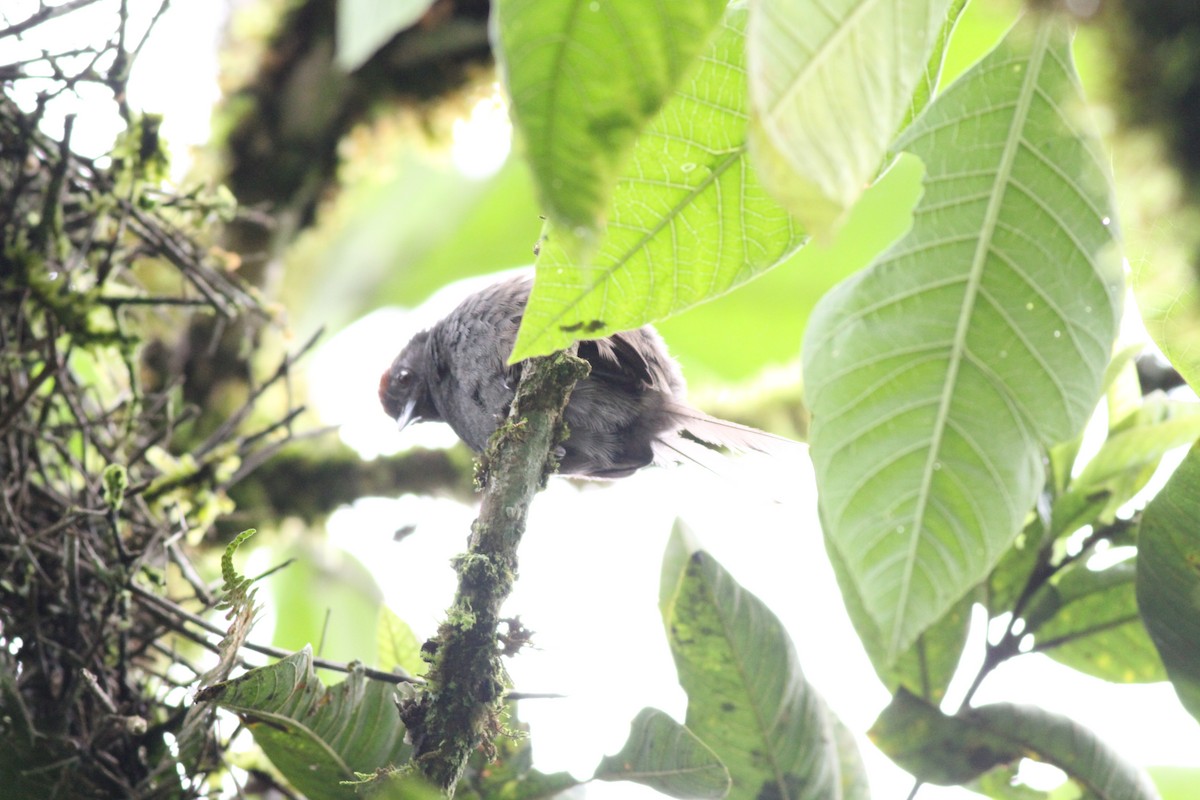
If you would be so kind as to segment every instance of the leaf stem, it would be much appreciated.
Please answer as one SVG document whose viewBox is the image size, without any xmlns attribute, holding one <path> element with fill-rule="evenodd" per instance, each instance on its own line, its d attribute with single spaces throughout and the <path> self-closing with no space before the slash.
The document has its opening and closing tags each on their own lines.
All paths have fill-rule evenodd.
<svg viewBox="0 0 1200 800">
<path fill-rule="evenodd" d="M 983 662 L 959 705 L 957 713 L 968 707 L 976 692 L 988 674 L 1005 661 L 1022 653 L 1020 645 L 1023 638 L 1035 632 L 1023 627 L 1023 611 L 1035 595 L 1065 568 L 1090 554 L 1096 543 L 1123 533 L 1137 524 L 1137 516 L 1131 519 L 1116 519 L 1109 525 L 1097 526 L 1084 538 L 1077 552 L 1066 555 L 1054 563 L 1054 543 L 1064 537 L 1050 538 L 1041 545 L 1036 562 L 1015 602 L 1004 632 L 995 644 L 988 642 Z M 1028 652 L 1041 652 L 1085 636 L 1127 623 L 1132 620 L 1126 618 L 1112 621 L 1084 632 L 1078 632 L 1035 644 Z M 1017 634 L 1019 622 L 1023 628 Z"/>
</svg>

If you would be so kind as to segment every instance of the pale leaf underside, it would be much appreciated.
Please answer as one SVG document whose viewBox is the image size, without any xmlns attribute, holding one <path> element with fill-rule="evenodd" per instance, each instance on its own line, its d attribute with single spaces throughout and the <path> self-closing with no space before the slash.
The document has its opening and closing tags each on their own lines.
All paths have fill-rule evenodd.
<svg viewBox="0 0 1200 800">
<path fill-rule="evenodd" d="M 883 634 L 892 661 L 985 575 L 1016 535 L 1042 484 L 1042 447 L 1075 435 L 1096 402 L 1120 313 L 1121 271 L 1111 232 L 1107 175 L 1075 117 L 1080 100 L 1065 29 L 1046 22 L 1017 27 L 989 56 L 934 102 L 899 145 L 923 158 L 928 173 L 912 231 L 872 266 L 825 297 L 815 313 L 805 348 L 805 378 L 814 419 L 811 440 L 825 530 L 863 601 L 867 621 Z"/>
</svg>

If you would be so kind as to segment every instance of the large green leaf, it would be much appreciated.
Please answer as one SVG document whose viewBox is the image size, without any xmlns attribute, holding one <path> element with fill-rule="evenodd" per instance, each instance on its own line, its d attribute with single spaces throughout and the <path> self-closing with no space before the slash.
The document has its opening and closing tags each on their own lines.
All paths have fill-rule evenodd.
<svg viewBox="0 0 1200 800">
<path fill-rule="evenodd" d="M 1078 561 L 1058 575 L 1033 596 L 1024 614 L 1027 631 L 1034 634 L 1036 650 L 1080 671 L 1114 682 L 1152 682 L 1165 680 L 1167 676 L 1139 615 L 1135 594 L 1135 565 L 1130 562 L 1121 562 L 1103 570 L 1092 570 Z"/>
<path fill-rule="evenodd" d="M 664 562 L 660 604 L 681 683 L 688 696 L 687 727 L 715 752 L 730 772 L 733 797 L 826 798 L 841 796 L 842 769 L 854 766 L 841 758 L 829 710 L 803 677 L 793 645 L 778 620 L 758 599 L 741 587 L 706 552 L 693 551 L 679 527 L 669 542 Z"/>
<path fill-rule="evenodd" d="M 594 778 L 608 781 L 625 780 L 644 784 L 672 797 L 685 798 L 722 798 L 730 791 L 730 774 L 714 752 L 690 731 L 663 712 L 652 708 L 644 708 L 632 722 L 630 737 L 618 754 L 605 757 L 595 771 Z"/>
<path fill-rule="evenodd" d="M 1021 782 L 1019 775 L 1020 761 L 995 767 L 967 784 L 968 788 L 995 800 L 1056 800 L 1053 793 L 1034 789 Z M 1078 791 L 1069 794 L 1073 799 Z M 1058 788 L 1076 788 L 1068 786 Z"/>
<path fill-rule="evenodd" d="M 985 593 L 985 602 L 990 615 L 994 617 L 1012 610 L 1025 590 L 1034 571 L 1038 564 L 1047 525 L 1040 515 L 1034 515 L 1001 558 L 983 586 Z"/>
<path fill-rule="evenodd" d="M 1035 707 L 996 703 L 949 716 L 929 704 L 902 690 L 881 714 L 869 734 L 874 742 L 899 765 L 923 781 L 944 785 L 964 783 L 1027 756 L 1057 766 L 1098 800 L 1157 800 L 1158 796 L 1148 777 L 1096 737 L 1094 733 L 1071 720 Z"/>
<path fill-rule="evenodd" d="M 975 598 L 968 593 L 938 621 L 923 632 L 900 658 L 889 659 L 884 636 L 869 621 L 862 604 L 862 600 L 845 574 L 845 567 L 837 550 L 829 549 L 828 555 L 843 590 L 843 599 L 851 619 L 859 623 L 857 630 L 869 658 L 881 682 L 892 692 L 902 687 L 922 698 L 935 703 L 942 700 L 959 663 L 969 633 L 971 608 Z"/>
<path fill-rule="evenodd" d="M 702 48 L 724 10 L 725 0 L 700 0 L 684 3 L 648 3 L 637 0 L 496 0 L 493 23 L 498 54 L 511 101 L 511 114 L 523 141 L 547 213 L 568 236 L 574 228 L 599 229 L 618 172 L 646 121 L 657 112 Z"/>
<path fill-rule="evenodd" d="M 285 777 L 311 800 L 355 798 L 355 789 L 339 782 L 355 780 L 355 773 L 368 773 L 389 765 L 400 765 L 408 759 L 411 748 L 404 743 L 405 730 L 399 719 L 394 702 L 395 686 L 368 678 L 356 669 L 342 682 L 327 689 L 313 672 L 311 648 L 307 647 L 268 667 L 252 670 L 239 678 L 204 689 L 197 696 L 197 701 L 211 701 L 240 715 L 260 747 Z"/>
<path fill-rule="evenodd" d="M 871 800 L 867 770 L 853 733 L 831 710 L 829 715 L 839 758 L 841 800 Z"/>
<path fill-rule="evenodd" d="M 917 85 L 910 100 L 908 112 L 899 129 L 903 130 L 921 113 L 932 99 L 944 75 L 943 67 L 948 53 L 950 44 L 959 22 L 967 5 L 967 0 L 952 0 L 946 13 L 944 22 L 933 45 L 932 52 L 924 71 L 917 81 Z M 978 54 L 981 58 L 988 48 Z"/>
<path fill-rule="evenodd" d="M 828 232 L 837 224 L 877 174 L 898 127 L 909 114 L 915 91 L 927 80 L 926 71 L 935 47 L 945 44 L 943 33 L 951 0 L 826 0 L 761 0 L 752 6 L 747 45 L 753 117 L 749 135 L 751 152 L 765 185 L 814 233 Z"/>
<path fill-rule="evenodd" d="M 919 198 L 923 168 L 918 158 L 905 155 L 898 159 L 865 193 L 830 242 L 815 241 L 798 250 L 779 266 L 713 302 L 696 307 L 656 324 L 692 384 L 703 385 L 707 374 L 728 381 L 743 381 L 760 373 L 765 365 L 792 363 L 799 358 L 801 340 L 812 311 L 819 298 L 841 281 L 863 268 L 908 230 L 911 224 L 911 212 Z M 770 336 L 728 336 L 720 332 L 727 331 L 770 331 Z"/>
<path fill-rule="evenodd" d="M 1083 101 L 1071 65 L 1068 33 L 1056 23 L 1037 18 L 1014 29 L 994 51 L 932 103 L 899 144 L 926 162 L 925 193 L 914 214 L 914 229 L 874 264 L 827 295 L 814 312 L 804 352 L 805 381 L 813 417 L 811 447 L 827 538 L 844 563 L 843 587 L 860 595 L 865 616 L 855 620 L 859 629 L 874 625 L 884 638 L 889 661 L 898 657 L 992 568 L 1021 528 L 1043 481 L 1042 448 L 1075 435 L 1094 408 L 1120 314 L 1121 262 L 1108 225 L 1112 213 L 1106 171 L 1074 115 Z"/>
<path fill-rule="evenodd" d="M 580 337 L 594 338 L 643 325 L 718 296 L 780 262 L 805 239 L 789 213 L 768 195 L 751 169 L 747 152 L 747 110 L 745 56 L 746 9 L 737 5 L 730 9 L 695 71 L 642 133 L 614 189 L 605 233 L 587 263 L 576 263 L 552 228 L 537 260 L 537 277 L 512 356 L 513 361 L 558 350 Z"/>
<path fill-rule="evenodd" d="M 1056 501 L 1056 513 L 1060 504 L 1069 508 L 1080 505 L 1086 497 L 1092 497 L 1102 490 L 1110 495 L 1107 507 L 1097 516 L 1110 521 L 1116 510 L 1127 502 L 1149 482 L 1164 455 L 1172 450 L 1192 444 L 1200 437 L 1200 408 L 1195 403 L 1172 401 L 1157 394 L 1146 398 L 1139 410 L 1127 418 L 1120 430 L 1112 432 L 1096 454 L 1071 482 L 1070 489 Z"/>
<path fill-rule="evenodd" d="M 1146 506 L 1139 534 L 1138 569 L 1136 587 L 1138 604 L 1147 628 L 1160 654 L 1169 676 L 1183 704 L 1194 717 L 1200 720 L 1200 450 L 1193 448 L 1159 494 Z"/>
</svg>

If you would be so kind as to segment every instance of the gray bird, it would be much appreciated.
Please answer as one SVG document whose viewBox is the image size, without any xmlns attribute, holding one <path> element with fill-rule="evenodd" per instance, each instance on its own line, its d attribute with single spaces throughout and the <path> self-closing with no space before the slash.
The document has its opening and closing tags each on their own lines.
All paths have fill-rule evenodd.
<svg viewBox="0 0 1200 800">
<path fill-rule="evenodd" d="M 679 368 L 652 327 L 646 327 L 579 343 L 578 355 L 590 363 L 591 374 L 576 385 L 564 413 L 570 434 L 558 453 L 561 473 L 596 478 L 622 478 L 649 464 L 689 460 L 708 466 L 711 451 L 696 441 L 740 451 L 774 451 L 780 443 L 792 447 L 795 443 L 756 429 L 712 417 L 685 403 L 685 384 Z M 477 453 L 509 412 L 523 364 L 507 365 L 533 281 L 524 275 L 495 284 L 467 298 L 445 318 L 413 337 L 381 377 L 378 393 L 385 412 L 403 428 L 414 421 L 444 421 Z"/>
</svg>

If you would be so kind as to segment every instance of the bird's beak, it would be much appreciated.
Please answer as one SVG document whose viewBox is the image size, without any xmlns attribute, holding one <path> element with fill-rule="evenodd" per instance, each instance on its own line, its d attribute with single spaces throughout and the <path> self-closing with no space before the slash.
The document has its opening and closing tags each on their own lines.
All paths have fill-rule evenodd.
<svg viewBox="0 0 1200 800">
<path fill-rule="evenodd" d="M 407 401 L 401 413 L 396 419 L 398 432 L 404 430 L 409 424 L 420 420 L 420 417 L 414 417 L 414 410 L 418 400 L 414 397 L 410 397 Z"/>
</svg>

